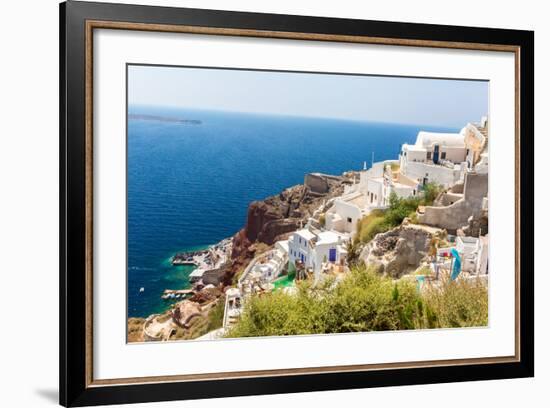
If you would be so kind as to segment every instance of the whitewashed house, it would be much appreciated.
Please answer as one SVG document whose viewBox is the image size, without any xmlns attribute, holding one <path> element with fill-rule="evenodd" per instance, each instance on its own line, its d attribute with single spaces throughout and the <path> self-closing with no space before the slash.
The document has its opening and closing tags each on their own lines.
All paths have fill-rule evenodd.
<svg viewBox="0 0 550 408">
<path fill-rule="evenodd" d="M 465 141 L 465 134 L 468 128 L 463 128 L 460 133 L 439 133 L 419 131 L 415 145 L 403 144 L 400 157 L 400 171 L 403 175 L 416 180 L 423 185 L 432 182 L 449 187 L 462 179 L 467 167 L 467 160 L 468 151 Z"/>
<path fill-rule="evenodd" d="M 366 192 L 367 198 L 367 204 L 371 209 L 376 208 L 384 208 L 388 206 L 391 194 L 394 193 L 401 198 L 405 198 L 416 195 L 419 190 L 419 183 L 415 180 L 411 179 L 398 171 L 393 172 L 388 164 L 385 168 L 384 173 L 379 177 L 368 178 L 367 183 L 367 188 Z"/>
<path fill-rule="evenodd" d="M 465 141 L 465 135 L 466 127 L 459 133 L 440 133 L 421 131 L 417 134 L 417 139 L 414 145 L 404 144 L 402 147 L 402 155 L 410 162 L 416 162 L 434 164 L 447 161 L 455 164 L 464 162 L 467 156 Z"/>
<path fill-rule="evenodd" d="M 399 197 L 405 198 L 419 194 L 419 183 L 401 173 L 398 169 L 392 170 L 392 167 L 396 168 L 400 165 L 396 159 L 375 163 L 370 169 L 361 171 L 358 182 L 348 187 L 345 191 L 344 195 L 334 200 L 333 205 L 325 214 L 325 230 L 348 234 L 352 237 L 356 233 L 358 221 L 369 214 L 371 210 L 388 208 L 391 194 L 394 193 Z"/>
<path fill-rule="evenodd" d="M 339 265 L 344 266 L 347 256 L 346 244 L 349 239 L 347 236 L 330 231 L 324 231 L 317 234 L 317 240 L 315 243 L 313 268 L 315 273 L 317 274 L 332 265 Z"/>
<path fill-rule="evenodd" d="M 306 267 L 312 267 L 313 263 L 313 255 L 314 241 L 316 237 L 309 229 L 303 229 L 293 232 L 288 240 L 289 246 L 289 266 L 295 266 L 297 262 L 299 262 Z"/>
<path fill-rule="evenodd" d="M 302 265 L 305 269 L 313 272 L 317 279 L 323 270 L 327 268 L 331 265 L 344 265 L 347 254 L 346 247 L 349 236 L 330 231 L 319 231 L 313 232 L 308 229 L 302 229 L 292 233 L 288 241 L 289 245 L 289 267 L 296 269 L 297 265 Z"/>
<path fill-rule="evenodd" d="M 368 212 L 367 199 L 366 195 L 361 192 L 354 192 L 335 199 L 333 205 L 325 214 L 325 228 L 330 231 L 334 231 L 353 235 L 357 228 L 358 221 Z"/>
</svg>

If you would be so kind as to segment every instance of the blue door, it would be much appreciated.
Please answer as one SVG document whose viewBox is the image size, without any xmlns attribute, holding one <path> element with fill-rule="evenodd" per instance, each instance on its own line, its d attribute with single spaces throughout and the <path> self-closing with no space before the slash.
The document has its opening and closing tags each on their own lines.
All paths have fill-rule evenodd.
<svg viewBox="0 0 550 408">
<path fill-rule="evenodd" d="M 329 261 L 332 262 L 336 262 L 336 249 L 329 249 Z"/>
<path fill-rule="evenodd" d="M 433 158 L 433 162 L 434 164 L 438 164 L 439 158 L 439 145 L 435 144 L 437 145 L 434 145 Z"/>
</svg>

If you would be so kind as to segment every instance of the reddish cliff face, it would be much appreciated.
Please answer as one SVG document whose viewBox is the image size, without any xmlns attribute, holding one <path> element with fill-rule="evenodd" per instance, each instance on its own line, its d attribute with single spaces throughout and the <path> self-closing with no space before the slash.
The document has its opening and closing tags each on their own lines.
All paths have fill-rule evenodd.
<svg viewBox="0 0 550 408">
<path fill-rule="evenodd" d="M 270 230 L 269 226 L 274 224 L 279 220 L 283 220 L 286 214 L 286 203 L 281 201 L 276 203 L 275 200 L 269 199 L 265 201 L 259 201 L 253 202 L 249 205 L 247 217 L 247 222 L 244 228 L 246 238 L 251 242 L 259 241 L 267 244 L 271 244 L 274 242 L 270 242 L 273 238 L 274 233 Z"/>
<path fill-rule="evenodd" d="M 224 284 L 230 284 L 233 275 L 244 268 L 255 255 L 256 244 L 261 243 L 267 245 L 273 245 L 276 241 L 287 238 L 290 233 L 298 229 L 305 224 L 314 211 L 328 199 L 343 193 L 343 187 L 346 180 L 338 177 L 319 175 L 307 175 L 304 185 L 297 185 L 284 190 L 278 195 L 266 198 L 265 200 L 253 202 L 249 205 L 246 224 L 233 238 L 232 265 L 224 277 Z M 320 190 L 318 186 L 321 180 L 324 190 Z"/>
</svg>

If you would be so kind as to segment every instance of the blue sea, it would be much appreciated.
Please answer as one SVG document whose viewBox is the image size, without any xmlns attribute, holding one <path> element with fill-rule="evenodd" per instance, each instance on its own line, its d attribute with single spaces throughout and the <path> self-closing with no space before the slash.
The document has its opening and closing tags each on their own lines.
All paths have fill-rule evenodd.
<svg viewBox="0 0 550 408">
<path fill-rule="evenodd" d="M 372 151 L 375 162 L 387 159 L 396 159 L 403 143 L 414 143 L 418 130 L 453 131 L 459 130 L 418 125 L 398 125 L 394 124 L 212 111 L 186 110 L 170 108 L 135 106 L 129 108 L 130 115 L 151 115 L 146 118 L 128 119 L 128 317 L 143 317 L 166 310 L 168 304 L 160 297 L 164 289 L 186 288 L 191 267 L 171 266 L 170 259 L 176 252 L 206 247 L 236 233 L 245 223 L 248 203 L 276 194 L 288 187 L 302 183 L 306 172 L 338 174 L 348 170 L 361 170 L 364 160 L 370 165 Z M 156 119 L 156 117 L 198 120 L 201 124 L 180 123 Z"/>
</svg>

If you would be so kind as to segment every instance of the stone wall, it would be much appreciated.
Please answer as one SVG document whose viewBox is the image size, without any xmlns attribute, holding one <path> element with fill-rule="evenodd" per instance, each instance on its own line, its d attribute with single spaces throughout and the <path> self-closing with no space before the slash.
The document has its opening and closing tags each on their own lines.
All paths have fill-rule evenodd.
<svg viewBox="0 0 550 408">
<path fill-rule="evenodd" d="M 418 218 L 420 223 L 446 229 L 451 233 L 455 233 L 457 229 L 468 225 L 470 216 L 475 219 L 480 218 L 483 214 L 483 199 L 488 195 L 488 174 L 467 173 L 464 185 L 464 197 L 453 204 L 448 206 L 432 207 L 425 207 L 423 214 L 419 214 Z"/>
<path fill-rule="evenodd" d="M 428 178 L 428 182 L 434 182 L 442 185 L 446 187 L 449 187 L 458 182 L 461 177 L 461 170 L 447 167 L 439 165 L 435 165 L 417 162 L 411 162 L 409 161 L 401 167 L 401 171 L 408 177 L 422 182 L 424 178 Z"/>
<path fill-rule="evenodd" d="M 329 184 L 327 179 L 319 175 L 311 174 L 306 174 L 304 181 L 304 185 L 309 187 L 310 191 L 314 193 L 324 194 L 329 191 Z"/>
<path fill-rule="evenodd" d="M 304 178 L 304 185 L 309 188 L 310 192 L 318 194 L 327 194 L 331 189 L 332 185 L 339 184 L 344 180 L 340 177 L 318 173 L 307 173 Z"/>
<path fill-rule="evenodd" d="M 437 201 L 439 205 L 439 202 L 441 206 L 448 206 L 453 204 L 459 200 L 463 198 L 463 194 L 459 193 L 450 193 L 449 192 L 442 194 Z"/>
<path fill-rule="evenodd" d="M 464 194 L 464 182 L 459 182 L 455 184 L 449 189 L 450 194 L 451 193 Z"/>
<path fill-rule="evenodd" d="M 201 278 L 205 286 L 206 285 L 211 284 L 215 286 L 217 286 L 223 279 L 225 272 L 229 265 L 227 264 L 215 269 L 209 270 L 203 273 L 202 278 Z"/>
</svg>

